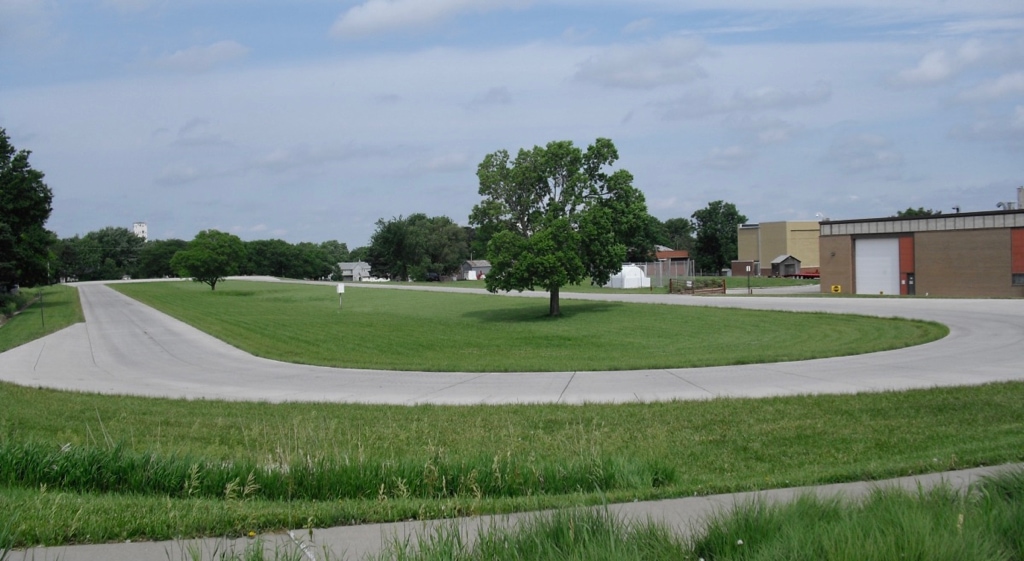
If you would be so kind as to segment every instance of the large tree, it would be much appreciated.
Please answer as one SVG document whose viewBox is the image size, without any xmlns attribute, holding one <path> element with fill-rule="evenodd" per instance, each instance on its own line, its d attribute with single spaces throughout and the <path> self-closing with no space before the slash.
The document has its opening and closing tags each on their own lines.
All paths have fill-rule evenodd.
<svg viewBox="0 0 1024 561">
<path fill-rule="evenodd" d="M 691 251 L 694 247 L 695 243 L 694 236 L 694 226 L 692 221 L 686 218 L 680 217 L 678 218 L 672 218 L 664 221 L 663 226 L 665 237 L 662 244 L 675 250 L 682 250 Z"/>
<path fill-rule="evenodd" d="M 370 241 L 367 258 L 375 275 L 400 280 L 426 280 L 430 273 L 446 276 L 454 273 L 469 254 L 465 230 L 446 216 L 429 217 L 420 212 L 406 217 L 399 217 L 388 220 L 380 219 Z"/>
<path fill-rule="evenodd" d="M 473 208 L 470 221 L 480 229 L 489 229 L 494 232 L 487 246 L 487 255 L 493 267 L 485 279 L 488 291 L 528 290 L 539 286 L 549 292 L 549 315 L 560 315 L 559 289 L 566 284 L 579 284 L 589 278 L 594 284 L 603 284 L 620 269 L 630 247 L 644 247 L 647 241 L 637 241 L 637 235 L 649 222 L 643 195 L 632 186 L 632 175 L 623 169 L 608 173 L 608 169 L 619 157 L 612 140 L 600 138 L 584 151 L 569 141 L 557 141 L 529 150 L 521 149 L 513 161 L 505 149 L 487 155 L 478 167 L 479 193 L 484 199 Z"/>
<path fill-rule="evenodd" d="M 176 272 L 169 264 L 176 253 L 187 248 L 188 242 L 180 239 L 169 239 L 167 240 L 153 240 L 147 241 L 140 251 L 137 269 L 135 275 L 139 278 L 159 278 L 176 276 Z"/>
<path fill-rule="evenodd" d="M 47 268 L 51 246 L 55 245 L 55 235 L 43 228 L 52 211 L 52 191 L 43 181 L 44 174 L 32 168 L 29 159 L 30 152 L 26 150 L 15 151 L 4 128 L 0 128 L 0 292 L 14 284 L 40 284 L 48 281 Z"/>
<path fill-rule="evenodd" d="M 738 212 L 734 204 L 718 200 L 709 203 L 707 207 L 694 212 L 692 216 L 696 232 L 695 250 L 697 267 L 704 271 L 711 271 L 716 274 L 738 257 L 738 227 L 748 219 Z"/>
<path fill-rule="evenodd" d="M 79 280 L 112 280 L 134 275 L 142 248 L 145 244 L 145 240 L 135 234 L 129 228 L 108 226 L 99 230 L 87 233 L 84 239 L 93 241 L 100 250 L 101 260 L 100 267 L 95 277 L 91 278 L 83 278 Z"/>
<path fill-rule="evenodd" d="M 207 284 L 214 290 L 217 283 L 229 275 L 236 274 L 245 259 L 245 244 L 235 235 L 211 229 L 199 232 L 184 250 L 177 252 L 171 260 L 171 266 L 180 276 L 190 277 L 195 281 Z"/>
</svg>

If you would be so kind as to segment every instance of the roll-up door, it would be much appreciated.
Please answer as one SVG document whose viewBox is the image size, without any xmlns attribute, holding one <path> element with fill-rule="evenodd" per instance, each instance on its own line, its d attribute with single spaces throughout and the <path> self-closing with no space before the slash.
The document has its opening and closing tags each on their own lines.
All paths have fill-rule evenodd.
<svg viewBox="0 0 1024 561">
<path fill-rule="evenodd" d="M 899 242 L 899 238 L 865 238 L 855 240 L 855 268 L 856 272 L 855 285 L 857 294 L 877 294 L 900 295 Z"/>
</svg>

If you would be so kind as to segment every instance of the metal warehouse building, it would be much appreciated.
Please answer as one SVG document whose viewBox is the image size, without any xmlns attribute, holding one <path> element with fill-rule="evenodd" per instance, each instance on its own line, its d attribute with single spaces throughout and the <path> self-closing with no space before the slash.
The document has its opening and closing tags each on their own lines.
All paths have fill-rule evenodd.
<svg viewBox="0 0 1024 561">
<path fill-rule="evenodd" d="M 819 240 L 821 284 L 822 292 L 866 294 L 990 297 L 1024 297 L 1024 209 L 968 213 L 909 218 L 886 218 L 820 222 Z"/>
</svg>

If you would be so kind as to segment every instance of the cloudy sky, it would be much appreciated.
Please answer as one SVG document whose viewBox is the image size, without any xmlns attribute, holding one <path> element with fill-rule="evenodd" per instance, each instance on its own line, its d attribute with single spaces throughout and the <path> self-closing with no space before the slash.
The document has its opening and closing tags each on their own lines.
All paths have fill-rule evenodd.
<svg viewBox="0 0 1024 561">
<path fill-rule="evenodd" d="M 217 228 L 250 239 L 280 238 L 293 242 L 338 239 L 354 247 L 366 244 L 378 219 L 420 212 L 448 216 L 463 225 L 478 196 L 475 169 L 485 154 L 568 139 L 585 146 L 599 136 L 613 139 L 655 217 L 687 217 L 713 199 L 731 201 L 752 221 L 885 217 L 910 206 L 979 212 L 1016 197 L 1016 187 L 1024 184 L 1024 3 L 1019 0 L 693 0 L 366 0 L 74 0 L 1 0 L 0 5 L 0 123 L 17 147 L 32 150 L 32 165 L 45 172 L 56 199 L 48 227 L 64 237 L 145 220 L 152 238 L 192 238 L 200 229 Z"/>
</svg>

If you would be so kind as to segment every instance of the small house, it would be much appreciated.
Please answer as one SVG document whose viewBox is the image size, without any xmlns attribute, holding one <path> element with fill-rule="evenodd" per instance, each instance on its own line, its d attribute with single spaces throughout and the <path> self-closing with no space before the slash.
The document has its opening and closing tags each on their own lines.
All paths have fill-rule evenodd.
<svg viewBox="0 0 1024 561">
<path fill-rule="evenodd" d="M 780 255 L 771 262 L 771 275 L 774 277 L 786 277 L 799 275 L 801 271 L 801 261 L 791 255 Z"/>
<path fill-rule="evenodd" d="M 361 262 L 347 262 L 337 263 L 341 273 L 341 278 L 336 280 L 352 282 L 358 282 L 371 278 L 370 267 L 368 263 L 360 261 Z"/>
<path fill-rule="evenodd" d="M 462 265 L 460 269 L 459 278 L 461 280 L 478 280 L 483 278 L 491 271 L 491 264 L 486 260 L 467 260 Z"/>
</svg>

